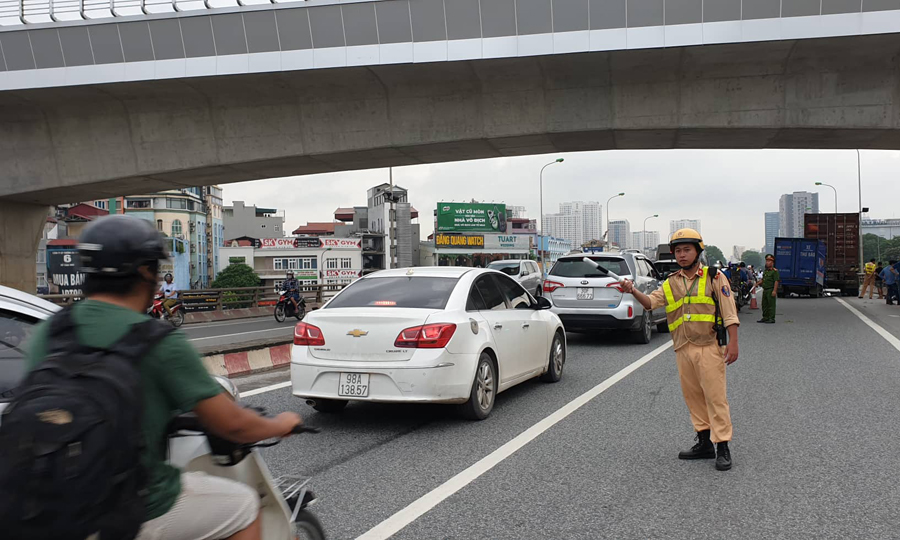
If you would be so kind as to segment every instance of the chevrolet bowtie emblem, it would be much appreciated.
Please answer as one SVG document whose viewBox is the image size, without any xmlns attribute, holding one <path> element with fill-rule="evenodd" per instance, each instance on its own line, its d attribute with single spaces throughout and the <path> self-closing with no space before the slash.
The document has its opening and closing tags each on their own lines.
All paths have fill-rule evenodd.
<svg viewBox="0 0 900 540">
<path fill-rule="evenodd" d="M 348 332 L 347 335 L 352 336 L 356 338 L 362 337 L 367 335 L 368 333 L 367 331 L 363 331 L 358 329 L 355 329 Z"/>
</svg>

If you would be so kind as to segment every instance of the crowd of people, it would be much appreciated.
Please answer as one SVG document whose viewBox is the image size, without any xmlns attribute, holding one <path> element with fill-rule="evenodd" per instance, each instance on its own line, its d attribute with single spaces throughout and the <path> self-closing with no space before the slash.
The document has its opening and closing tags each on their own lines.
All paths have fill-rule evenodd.
<svg viewBox="0 0 900 540">
<path fill-rule="evenodd" d="M 865 274 L 863 286 L 860 292 L 859 298 L 863 298 L 868 291 L 869 299 L 873 299 L 874 292 L 878 292 L 878 299 L 885 299 L 888 305 L 900 305 L 900 263 L 896 260 L 890 260 L 886 265 L 882 262 L 876 262 L 876 259 L 871 259 L 865 266 Z"/>
</svg>

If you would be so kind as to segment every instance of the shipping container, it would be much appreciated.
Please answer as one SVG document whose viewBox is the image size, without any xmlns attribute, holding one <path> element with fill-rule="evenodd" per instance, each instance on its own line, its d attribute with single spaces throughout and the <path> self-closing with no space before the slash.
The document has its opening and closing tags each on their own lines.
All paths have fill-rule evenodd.
<svg viewBox="0 0 900 540">
<path fill-rule="evenodd" d="M 826 249 L 826 288 L 833 289 L 840 289 L 844 295 L 857 295 L 859 291 L 858 273 L 859 267 L 860 228 L 859 215 L 855 213 L 809 214 L 805 215 L 805 238 L 824 241 Z"/>
<path fill-rule="evenodd" d="M 778 294 L 781 298 L 791 293 L 815 297 L 821 297 L 826 285 L 826 271 L 827 249 L 824 241 L 813 239 L 784 238 L 775 238 L 775 267 L 779 272 L 781 280 Z"/>
</svg>

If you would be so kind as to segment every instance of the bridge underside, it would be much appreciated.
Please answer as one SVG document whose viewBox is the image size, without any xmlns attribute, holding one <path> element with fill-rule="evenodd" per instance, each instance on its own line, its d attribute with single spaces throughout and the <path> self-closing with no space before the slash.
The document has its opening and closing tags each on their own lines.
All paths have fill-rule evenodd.
<svg viewBox="0 0 900 540">
<path fill-rule="evenodd" d="M 900 34 L 874 36 L 588 53 L 552 56 L 299 71 L 1 92 L 0 101 L 0 199 L 40 204 L 51 204 L 178 187 L 347 170 L 555 152 L 660 148 L 900 148 Z"/>
</svg>

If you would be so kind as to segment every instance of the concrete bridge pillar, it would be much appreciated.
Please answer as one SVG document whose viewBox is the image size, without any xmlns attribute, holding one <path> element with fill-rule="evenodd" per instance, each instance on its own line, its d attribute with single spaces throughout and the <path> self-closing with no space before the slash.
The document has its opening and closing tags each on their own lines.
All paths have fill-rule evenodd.
<svg viewBox="0 0 900 540">
<path fill-rule="evenodd" d="M 32 294 L 36 293 L 36 254 L 48 213 L 48 206 L 0 200 L 0 284 Z"/>
</svg>

